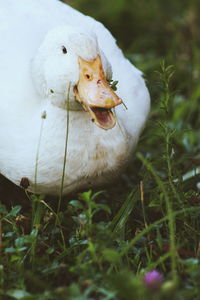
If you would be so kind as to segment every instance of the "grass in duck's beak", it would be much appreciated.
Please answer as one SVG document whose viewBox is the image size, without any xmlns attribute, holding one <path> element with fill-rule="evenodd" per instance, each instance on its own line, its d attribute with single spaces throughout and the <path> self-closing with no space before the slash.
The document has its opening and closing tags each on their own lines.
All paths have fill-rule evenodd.
<svg viewBox="0 0 200 300">
<path fill-rule="evenodd" d="M 115 93 L 109 85 L 104 74 L 100 56 L 97 56 L 96 60 L 90 61 L 86 61 L 79 57 L 79 66 L 80 70 L 79 77 L 79 81 L 74 91 L 76 99 L 80 102 L 86 111 L 90 114 L 92 121 L 94 121 L 96 125 L 106 130 L 110 129 L 114 127 L 116 123 L 115 117 L 110 109 L 122 103 L 122 101 Z"/>
</svg>

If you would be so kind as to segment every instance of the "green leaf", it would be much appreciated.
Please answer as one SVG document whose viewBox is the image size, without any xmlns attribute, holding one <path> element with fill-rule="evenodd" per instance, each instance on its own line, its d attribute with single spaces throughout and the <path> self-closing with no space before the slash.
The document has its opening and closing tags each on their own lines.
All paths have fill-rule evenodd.
<svg viewBox="0 0 200 300">
<path fill-rule="evenodd" d="M 103 258 L 107 261 L 111 263 L 118 263 L 120 260 L 120 256 L 118 252 L 112 249 L 107 249 L 103 250 Z"/>
<path fill-rule="evenodd" d="M 5 215 L 7 214 L 7 211 L 5 205 L 0 204 L 0 214 Z"/>
<path fill-rule="evenodd" d="M 12 262 L 16 262 L 21 260 L 21 257 L 18 255 L 12 255 L 10 261 Z"/>
<path fill-rule="evenodd" d="M 46 252 L 47 254 L 51 254 L 54 253 L 55 249 L 52 247 L 51 247 L 47 249 Z"/>
<path fill-rule="evenodd" d="M 16 249 L 12 247 L 8 247 L 10 248 L 5 248 L 5 253 L 12 253 L 16 252 Z"/>
<path fill-rule="evenodd" d="M 110 228 L 113 232 L 118 233 L 124 230 L 126 222 L 127 222 L 129 216 L 132 211 L 137 198 L 138 191 L 136 190 L 134 190 L 134 191 L 130 193 L 125 201 L 122 206 L 114 217 L 110 225 Z"/>
<path fill-rule="evenodd" d="M 33 229 L 31 232 L 30 236 L 33 238 L 36 238 L 38 234 L 38 229 Z"/>
<path fill-rule="evenodd" d="M 8 213 L 7 217 L 10 216 L 15 216 L 20 212 L 21 208 L 22 207 L 18 205 L 16 206 Z"/>
<path fill-rule="evenodd" d="M 83 209 L 83 206 L 81 202 L 77 200 L 71 200 L 68 204 L 68 205 L 78 209 Z"/>
<path fill-rule="evenodd" d="M 102 210 L 108 213 L 109 214 L 111 214 L 111 211 L 109 206 L 105 204 L 97 204 L 96 207 L 95 213 L 100 210 Z"/>
<path fill-rule="evenodd" d="M 156 198 L 155 198 L 152 200 L 151 201 L 148 205 L 150 207 L 155 207 L 160 206 L 160 199 Z"/>
<path fill-rule="evenodd" d="M 27 292 L 23 290 L 15 289 L 17 290 L 11 290 L 7 292 L 7 295 L 15 299 L 21 299 L 21 300 L 26 297 L 31 295 Z"/>
<path fill-rule="evenodd" d="M 100 191 L 99 191 L 93 194 L 91 198 L 93 200 L 95 200 L 97 197 L 105 192 L 106 191 L 102 190 Z"/>
<path fill-rule="evenodd" d="M 18 248 L 22 247 L 26 242 L 26 237 L 20 237 L 16 239 L 15 242 L 15 246 Z"/>
<path fill-rule="evenodd" d="M 111 88 L 115 91 L 117 91 L 117 87 L 118 81 L 113 81 L 112 86 L 111 84 Z"/>
<path fill-rule="evenodd" d="M 80 199 L 86 202 L 89 202 L 91 199 L 92 194 L 92 190 L 89 190 L 89 191 L 81 193 L 79 196 Z"/>
</svg>

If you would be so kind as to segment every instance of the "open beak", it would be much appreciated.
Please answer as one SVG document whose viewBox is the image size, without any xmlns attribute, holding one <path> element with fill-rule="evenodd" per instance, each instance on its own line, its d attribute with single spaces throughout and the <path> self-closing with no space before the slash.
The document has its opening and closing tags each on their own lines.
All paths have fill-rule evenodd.
<svg viewBox="0 0 200 300">
<path fill-rule="evenodd" d="M 92 61 L 87 61 L 79 57 L 79 80 L 77 85 L 74 90 L 75 95 L 76 99 L 81 103 L 85 111 L 89 112 L 93 122 L 100 127 L 106 130 L 110 129 L 114 127 L 116 123 L 116 119 L 111 110 L 114 107 L 122 103 L 122 100 L 117 96 L 109 85 L 107 81 L 104 73 L 100 56 L 98 54 L 97 58 Z"/>
</svg>

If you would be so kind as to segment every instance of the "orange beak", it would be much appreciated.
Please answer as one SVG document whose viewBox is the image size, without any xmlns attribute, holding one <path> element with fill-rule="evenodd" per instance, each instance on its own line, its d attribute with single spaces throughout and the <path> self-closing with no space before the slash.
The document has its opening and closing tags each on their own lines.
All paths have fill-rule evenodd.
<svg viewBox="0 0 200 300">
<path fill-rule="evenodd" d="M 85 110 L 89 113 L 91 117 L 93 122 L 100 127 L 106 130 L 110 129 L 114 127 L 116 123 L 116 119 L 111 110 L 114 107 L 122 103 L 122 100 L 117 96 L 109 85 L 107 81 L 104 73 L 100 56 L 98 54 L 97 58 L 92 61 L 87 61 L 79 57 L 79 80 L 77 85 L 74 90 L 75 95 L 76 99 L 80 102 Z"/>
</svg>

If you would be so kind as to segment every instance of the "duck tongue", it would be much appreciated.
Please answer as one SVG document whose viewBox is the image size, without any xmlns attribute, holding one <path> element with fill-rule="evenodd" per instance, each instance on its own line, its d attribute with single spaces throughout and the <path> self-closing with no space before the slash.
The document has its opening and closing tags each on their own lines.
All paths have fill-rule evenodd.
<svg viewBox="0 0 200 300">
<path fill-rule="evenodd" d="M 116 122 L 115 118 L 111 110 L 109 109 L 100 108 L 94 107 L 96 108 L 90 108 L 91 112 L 90 112 L 93 116 L 92 115 L 92 120 L 100 127 L 106 130 L 113 128 L 115 126 Z"/>
</svg>

